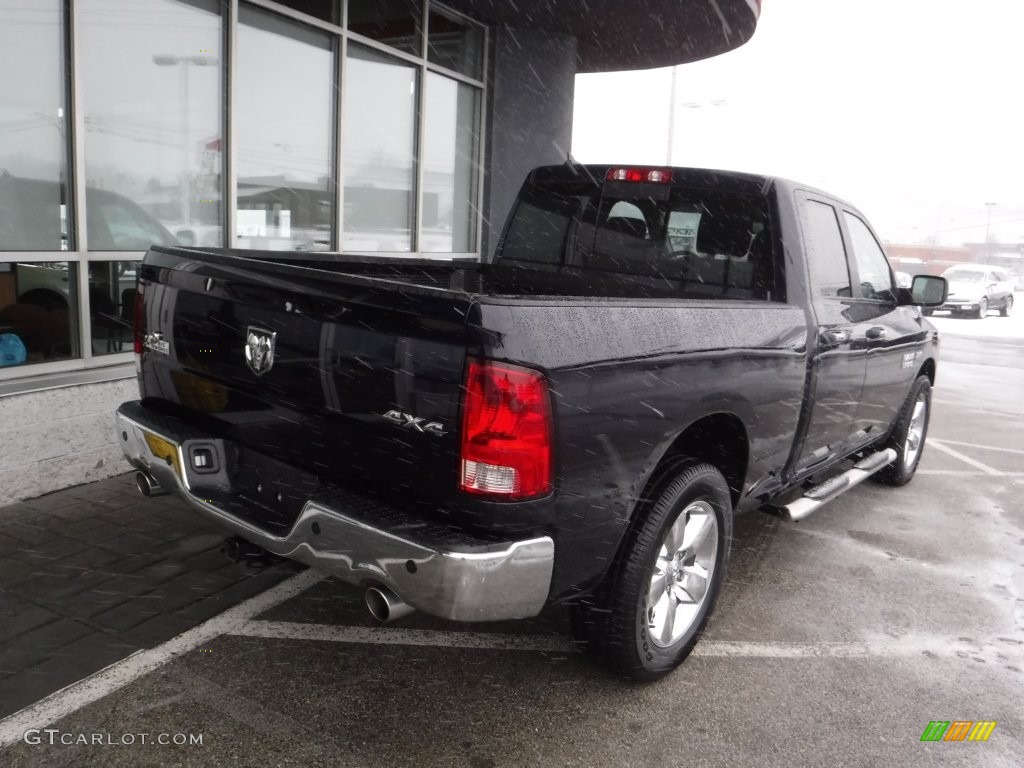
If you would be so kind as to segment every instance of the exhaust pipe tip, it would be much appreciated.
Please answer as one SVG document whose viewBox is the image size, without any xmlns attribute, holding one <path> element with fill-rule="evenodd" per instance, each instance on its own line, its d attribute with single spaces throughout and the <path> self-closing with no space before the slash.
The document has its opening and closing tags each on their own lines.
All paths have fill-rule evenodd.
<svg viewBox="0 0 1024 768">
<path fill-rule="evenodd" d="M 382 622 L 390 622 L 412 613 L 414 609 L 402 600 L 397 594 L 385 587 L 371 587 L 366 590 L 365 599 L 368 608 L 373 617 Z"/>
<path fill-rule="evenodd" d="M 135 476 L 136 485 L 141 494 L 145 497 L 150 497 L 162 495 L 168 493 L 159 483 L 155 478 L 143 471 L 138 471 Z"/>
</svg>

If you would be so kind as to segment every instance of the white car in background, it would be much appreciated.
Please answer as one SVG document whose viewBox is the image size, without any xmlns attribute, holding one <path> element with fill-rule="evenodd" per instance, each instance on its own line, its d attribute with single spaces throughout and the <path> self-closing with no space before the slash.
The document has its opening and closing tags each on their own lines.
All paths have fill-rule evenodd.
<svg viewBox="0 0 1024 768">
<path fill-rule="evenodd" d="M 1014 297 L 1014 283 L 1007 271 L 1000 267 L 981 264 L 966 263 L 955 265 L 946 270 L 942 276 L 948 281 L 949 287 L 947 302 L 939 309 L 949 311 L 955 316 L 971 316 L 979 319 L 984 318 L 990 309 L 998 309 L 1002 317 L 1007 317 L 1012 310 Z"/>
</svg>

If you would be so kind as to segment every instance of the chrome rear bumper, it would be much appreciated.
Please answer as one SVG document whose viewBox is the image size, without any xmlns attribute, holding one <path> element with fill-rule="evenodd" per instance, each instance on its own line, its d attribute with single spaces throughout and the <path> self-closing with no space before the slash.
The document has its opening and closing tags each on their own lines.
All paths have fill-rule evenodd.
<svg viewBox="0 0 1024 768">
<path fill-rule="evenodd" d="M 289 531 L 280 537 L 233 514 L 229 508 L 236 505 L 232 499 L 224 441 L 197 432 L 183 421 L 150 410 L 137 401 L 123 404 L 115 415 L 123 453 L 132 466 L 151 475 L 164 488 L 177 490 L 198 512 L 222 528 L 276 554 L 305 563 L 357 586 L 384 585 L 395 591 L 406 603 L 428 614 L 459 621 L 491 621 L 535 616 L 544 607 L 550 587 L 554 555 L 553 540 L 548 536 L 508 542 L 485 541 L 458 533 L 447 540 L 435 530 L 419 537 L 415 529 L 430 531 L 430 524 L 410 525 L 407 517 L 399 525 L 387 514 L 388 509 L 362 498 L 351 507 L 380 509 L 382 516 L 356 516 L 335 493 L 327 499 L 309 498 Z M 221 471 L 197 473 L 189 464 L 190 444 L 214 452 Z"/>
</svg>

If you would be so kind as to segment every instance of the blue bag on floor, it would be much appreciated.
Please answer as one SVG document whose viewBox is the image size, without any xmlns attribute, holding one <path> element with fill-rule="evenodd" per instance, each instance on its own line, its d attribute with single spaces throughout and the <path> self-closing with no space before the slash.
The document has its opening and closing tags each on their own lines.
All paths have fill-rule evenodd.
<svg viewBox="0 0 1024 768">
<path fill-rule="evenodd" d="M 0 367 L 23 364 L 26 360 L 27 354 L 26 348 L 20 337 L 13 333 L 2 333 L 0 336 Z"/>
</svg>

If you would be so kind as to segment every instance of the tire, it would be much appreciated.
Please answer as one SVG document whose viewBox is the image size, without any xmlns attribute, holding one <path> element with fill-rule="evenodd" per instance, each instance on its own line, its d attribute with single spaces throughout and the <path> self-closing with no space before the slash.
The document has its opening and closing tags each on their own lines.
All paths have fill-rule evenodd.
<svg viewBox="0 0 1024 768">
<path fill-rule="evenodd" d="M 1009 317 L 1012 311 L 1013 303 L 1013 295 L 1008 296 L 1003 305 L 1000 309 L 1000 316 L 1005 317 Z"/>
<path fill-rule="evenodd" d="M 619 673 L 645 682 L 667 675 L 685 659 L 699 639 L 711 613 L 725 575 L 732 529 L 732 507 L 729 489 L 721 473 L 709 464 L 688 460 L 676 464 L 655 487 L 654 499 L 638 512 L 639 517 L 627 536 L 614 566 L 589 604 L 575 606 L 572 625 L 577 638 L 595 659 Z"/>
<path fill-rule="evenodd" d="M 987 298 L 982 298 L 979 302 L 978 308 L 976 312 L 976 319 L 983 319 L 986 317 L 988 310 L 988 302 Z"/>
<path fill-rule="evenodd" d="M 904 404 L 892 433 L 884 446 L 897 450 L 897 459 L 874 476 L 882 483 L 893 486 L 902 486 L 910 482 L 914 475 L 924 450 L 930 416 L 930 400 L 931 390 L 930 381 L 927 376 L 922 375 L 916 379 Z"/>
</svg>

